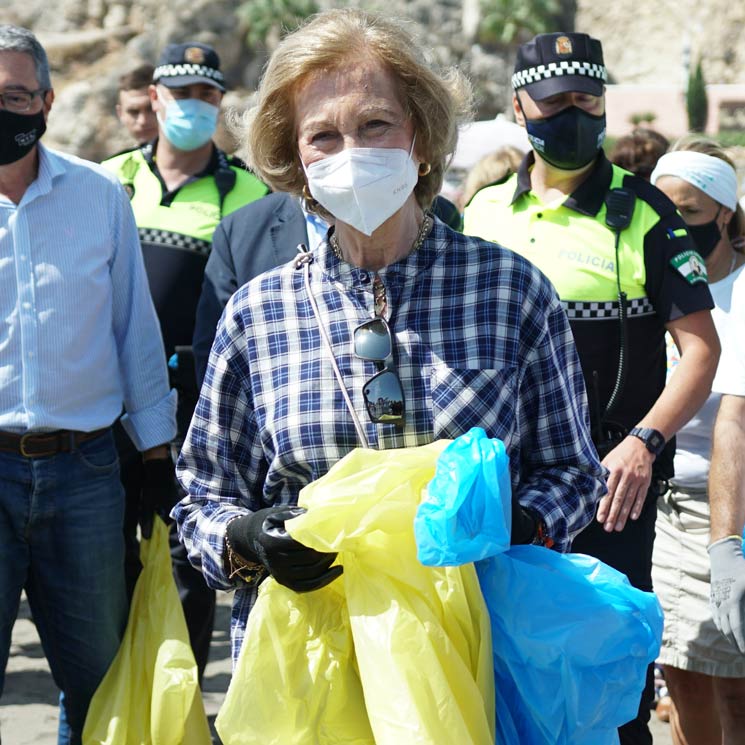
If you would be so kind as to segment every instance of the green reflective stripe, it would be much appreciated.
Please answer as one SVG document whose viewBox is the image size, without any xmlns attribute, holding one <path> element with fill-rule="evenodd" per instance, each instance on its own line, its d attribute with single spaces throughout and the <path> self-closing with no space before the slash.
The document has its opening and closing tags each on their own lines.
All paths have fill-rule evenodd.
<svg viewBox="0 0 745 745">
<path fill-rule="evenodd" d="M 673 237 L 685 237 L 687 234 L 687 230 L 684 228 L 679 228 L 672 230 L 668 230 L 668 234 L 669 236 L 671 232 Z"/>
</svg>

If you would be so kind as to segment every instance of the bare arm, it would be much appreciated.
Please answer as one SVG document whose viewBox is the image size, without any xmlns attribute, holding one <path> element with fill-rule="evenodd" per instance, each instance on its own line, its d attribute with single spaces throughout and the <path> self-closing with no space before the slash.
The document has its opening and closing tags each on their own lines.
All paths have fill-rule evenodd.
<svg viewBox="0 0 745 745">
<path fill-rule="evenodd" d="M 668 440 L 702 407 L 710 392 L 720 353 L 720 345 L 709 310 L 693 313 L 666 324 L 680 351 L 680 361 L 672 378 L 648 413 L 639 421 L 639 426 L 657 429 Z M 611 473 L 608 479 L 608 493 L 600 502 L 596 519 L 603 523 L 606 531 L 622 530 L 628 518 L 639 519 L 651 480 L 654 457 L 639 438 L 628 436 L 602 460 Z"/>
<path fill-rule="evenodd" d="M 745 396 L 724 395 L 714 428 L 714 441 L 709 481 L 709 492 L 711 507 L 711 542 L 708 548 L 711 570 L 710 607 L 715 625 L 730 642 L 745 655 L 745 557 L 743 553 L 742 534 L 745 514 Z"/>
<path fill-rule="evenodd" d="M 722 399 L 713 434 L 713 444 L 709 482 L 709 494 L 711 510 L 711 542 L 733 535 L 742 535 L 745 519 L 745 396 L 725 395 Z"/>
</svg>

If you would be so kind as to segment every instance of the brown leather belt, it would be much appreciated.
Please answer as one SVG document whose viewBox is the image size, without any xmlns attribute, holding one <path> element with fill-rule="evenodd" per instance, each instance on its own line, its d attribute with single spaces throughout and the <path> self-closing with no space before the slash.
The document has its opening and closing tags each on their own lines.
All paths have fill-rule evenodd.
<svg viewBox="0 0 745 745">
<path fill-rule="evenodd" d="M 102 435 L 111 429 L 107 427 L 89 432 L 69 430 L 59 430 L 50 432 L 18 434 L 0 431 L 0 451 L 11 452 L 29 458 L 49 456 L 64 452 L 74 451 L 79 445 Z"/>
</svg>

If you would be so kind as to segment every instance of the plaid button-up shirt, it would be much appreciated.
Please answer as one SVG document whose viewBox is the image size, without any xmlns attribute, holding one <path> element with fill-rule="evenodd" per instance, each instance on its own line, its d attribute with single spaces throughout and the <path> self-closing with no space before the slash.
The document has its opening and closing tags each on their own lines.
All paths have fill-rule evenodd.
<svg viewBox="0 0 745 745">
<path fill-rule="evenodd" d="M 387 292 L 387 315 L 394 338 L 394 357 L 405 394 L 406 425 L 372 424 L 366 412 L 362 386 L 377 370 L 376 363 L 355 357 L 353 347 L 353 329 L 374 315 L 372 287 L 375 274 L 337 260 L 325 241 L 313 253 L 309 282 L 352 404 L 366 430 L 370 448 L 416 447 L 440 438 L 455 438 L 475 426 L 504 441 L 510 461 L 512 487 L 521 504 L 540 514 L 557 549 L 568 550 L 572 537 L 592 519 L 597 501 L 605 490 L 602 469 L 590 437 L 584 383 L 566 315 L 551 284 L 532 264 L 502 247 L 454 232 L 438 221 L 419 250 L 378 272 Z M 225 525 L 231 518 L 272 505 L 295 504 L 302 487 L 325 474 L 332 465 L 360 443 L 320 336 L 301 270 L 288 263 L 249 282 L 231 298 L 219 325 L 200 398 L 178 465 L 178 475 L 188 494 L 172 511 L 190 559 L 213 588 L 237 590 L 232 620 L 233 654 L 236 660 L 257 588 L 227 576 L 225 561 Z"/>
</svg>

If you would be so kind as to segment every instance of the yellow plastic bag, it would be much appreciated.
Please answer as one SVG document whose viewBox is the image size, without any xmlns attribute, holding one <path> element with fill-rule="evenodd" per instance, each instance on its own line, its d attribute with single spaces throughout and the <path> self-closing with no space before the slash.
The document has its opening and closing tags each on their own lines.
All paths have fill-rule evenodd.
<svg viewBox="0 0 745 745">
<path fill-rule="evenodd" d="M 424 447 L 384 451 L 355 450 L 332 468 L 327 475 L 302 490 L 299 501 L 309 512 L 286 523 L 294 538 L 320 551 L 337 551 L 345 573 L 328 587 L 306 594 L 297 594 L 269 579 L 264 582 L 248 623 L 244 645 L 216 726 L 224 745 L 454 745 L 489 745 L 494 742 L 494 681 L 489 620 L 473 564 L 460 567 L 425 567 L 417 560 L 413 524 L 417 507 L 434 472 L 436 458 L 449 442 L 441 441 Z"/>
<path fill-rule="evenodd" d="M 172 574 L 168 538 L 168 529 L 160 518 L 155 517 L 151 539 L 141 541 L 140 558 L 144 567 L 135 588 L 126 631 L 116 657 L 92 699 L 83 733 L 83 745 L 210 745 L 211 737 L 198 684 L 197 666 L 190 645 L 184 616 Z"/>
</svg>

